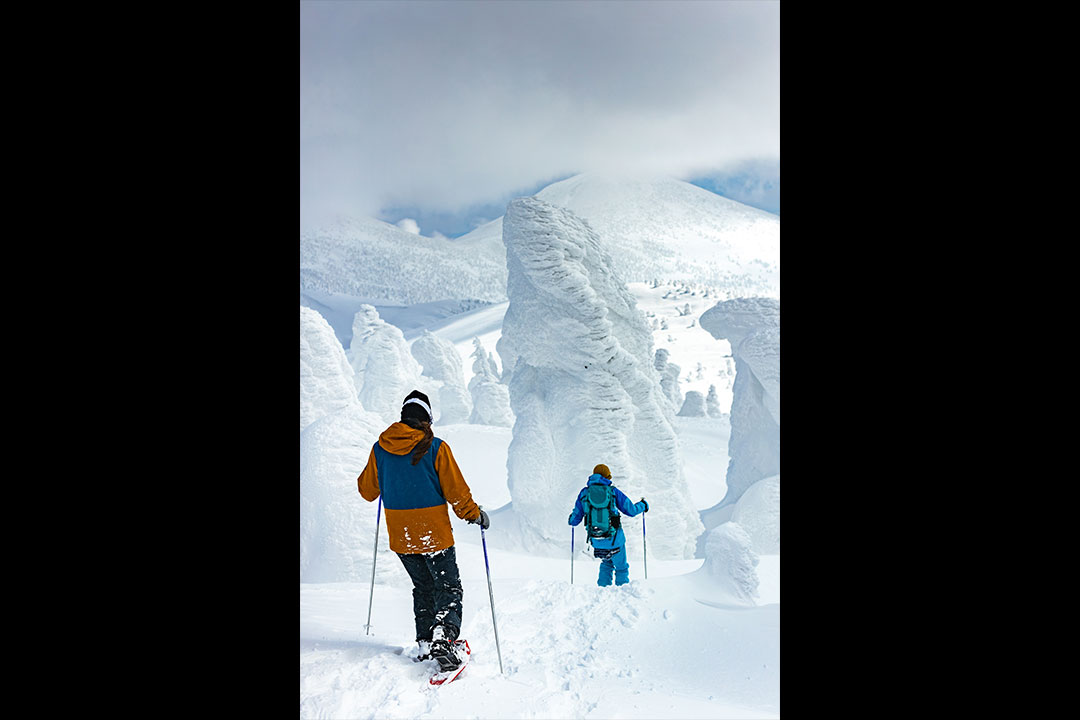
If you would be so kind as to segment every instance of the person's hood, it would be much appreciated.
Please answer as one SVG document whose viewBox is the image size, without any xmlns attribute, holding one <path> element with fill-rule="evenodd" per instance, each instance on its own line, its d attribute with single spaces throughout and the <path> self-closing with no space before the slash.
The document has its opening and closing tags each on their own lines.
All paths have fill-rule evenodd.
<svg viewBox="0 0 1080 720">
<path fill-rule="evenodd" d="M 424 432 L 401 422 L 396 422 L 387 428 L 379 437 L 379 445 L 386 451 L 396 455 L 404 455 L 410 452 L 424 436 Z"/>
<path fill-rule="evenodd" d="M 599 474 L 593 474 L 589 476 L 588 481 L 589 485 L 597 484 L 606 485 L 611 485 L 612 483 L 611 479 L 606 478 Z"/>
</svg>

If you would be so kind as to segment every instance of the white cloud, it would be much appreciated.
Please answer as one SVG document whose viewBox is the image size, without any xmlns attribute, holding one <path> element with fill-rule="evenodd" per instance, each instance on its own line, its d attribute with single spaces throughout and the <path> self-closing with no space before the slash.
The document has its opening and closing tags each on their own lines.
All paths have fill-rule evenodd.
<svg viewBox="0 0 1080 720">
<path fill-rule="evenodd" d="M 416 221 L 411 218 L 403 218 L 395 224 L 401 229 L 413 234 L 420 234 L 420 230 Z"/>
<path fill-rule="evenodd" d="M 333 210 L 374 215 L 382 206 L 416 204 L 439 210 L 456 210 L 556 177 L 587 170 L 659 171 L 678 176 L 713 171 L 753 158 L 779 159 L 779 2 L 642 1 L 638 2 L 459 2 L 306 2 L 301 4 L 301 80 L 300 97 L 301 215 Z"/>
</svg>

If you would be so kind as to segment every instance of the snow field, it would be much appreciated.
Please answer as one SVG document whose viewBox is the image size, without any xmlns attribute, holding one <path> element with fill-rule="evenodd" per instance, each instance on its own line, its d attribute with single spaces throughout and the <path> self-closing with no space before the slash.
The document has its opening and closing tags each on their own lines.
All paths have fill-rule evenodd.
<svg viewBox="0 0 1080 720">
<path fill-rule="evenodd" d="M 474 653 L 460 680 L 439 689 L 426 684 L 432 669 L 410 659 L 414 647 L 410 583 L 397 557 L 387 550 L 385 524 L 381 525 L 371 635 L 365 635 L 369 582 L 300 584 L 300 715 L 304 718 L 779 718 L 780 555 L 759 556 L 757 607 L 749 607 L 724 592 L 708 574 L 701 559 L 665 561 L 649 558 L 647 581 L 639 551 L 629 550 L 630 584 L 602 589 L 595 584 L 600 562 L 590 555 L 581 527 L 575 529 L 574 585 L 570 584 L 570 538 L 562 557 L 541 557 L 504 546 L 503 533 L 514 533 L 505 513 L 495 514 L 486 536 L 505 676 L 499 672 L 479 528 L 451 516 L 463 589 L 463 633 Z M 438 432 L 451 446 L 478 503 L 491 511 L 509 502 L 504 460 L 511 437 L 511 429 L 460 424 L 438 427 Z M 706 507 L 725 492 L 721 476 L 726 465 L 724 420 L 680 417 L 676 425 L 686 460 L 686 477 L 696 502 Z M 625 532 L 640 539 L 641 516 L 623 519 Z M 373 524 L 376 505 L 357 498 L 360 513 Z M 700 451 L 716 447 L 712 461 Z M 650 522 L 650 535 L 664 530 Z"/>
<path fill-rule="evenodd" d="M 599 561 L 576 561 L 574 586 L 570 586 L 568 560 L 536 559 L 488 547 L 504 674 L 500 675 L 481 547 L 456 531 L 459 564 L 464 588 L 462 637 L 469 640 L 473 658 L 457 682 L 439 689 L 426 684 L 434 666 L 412 662 L 412 611 L 407 588 L 375 587 L 371 635 L 364 635 L 369 586 L 361 583 L 301 584 L 301 717 L 366 718 L 756 718 L 779 717 L 779 604 L 742 608 L 716 600 L 707 576 L 688 569 L 701 561 L 650 561 L 650 578 L 643 580 L 641 563 L 631 558 L 631 582 L 626 586 L 601 588 L 594 583 Z M 776 578 L 762 584 L 778 589 L 779 556 L 759 569 Z M 405 575 L 396 556 L 389 552 L 379 557 Z"/>
</svg>

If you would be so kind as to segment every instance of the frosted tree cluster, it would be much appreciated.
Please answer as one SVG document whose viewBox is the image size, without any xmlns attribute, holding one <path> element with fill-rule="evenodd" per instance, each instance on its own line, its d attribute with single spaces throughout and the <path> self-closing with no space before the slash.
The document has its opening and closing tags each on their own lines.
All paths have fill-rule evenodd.
<svg viewBox="0 0 1080 720">
<path fill-rule="evenodd" d="M 431 396 L 428 384 L 421 380 L 422 368 L 412 355 L 401 330 L 381 319 L 373 305 L 361 305 L 353 320 L 353 334 L 347 356 L 354 372 L 354 379 L 360 401 L 364 408 L 379 415 L 387 423 L 396 422 L 400 417 L 401 404 L 410 391 L 418 389 Z"/>
<path fill-rule="evenodd" d="M 471 242 L 467 240 L 452 243 L 442 239 L 424 237 L 373 218 L 350 218 L 319 229 L 302 233 L 300 237 L 300 289 L 343 293 L 360 298 L 379 298 L 408 305 L 450 299 L 471 299 L 496 302 L 505 301 L 505 268 L 501 243 L 494 238 Z M 403 258 L 402 247 L 408 247 L 408 258 Z"/>
<path fill-rule="evenodd" d="M 345 353 L 332 328 L 322 315 L 312 309 L 300 305 L 300 431 L 323 416 L 357 403 L 357 393 L 353 377 L 353 372 Z"/>
<path fill-rule="evenodd" d="M 516 418 L 507 458 L 508 482 L 514 508 L 526 538 L 535 548 L 564 549 L 569 510 L 595 464 L 604 463 L 612 470 L 614 483 L 635 501 L 644 495 L 650 502 L 649 524 L 664 530 L 649 537 L 650 554 L 666 558 L 693 558 L 697 538 L 703 529 L 683 476 L 678 440 L 672 425 L 673 413 L 663 394 L 653 360 L 651 332 L 622 280 L 613 273 L 611 258 L 590 226 L 568 211 L 533 197 L 511 201 L 504 216 L 503 233 L 507 256 L 509 301 L 497 350 L 503 361 L 503 380 L 508 380 L 511 406 Z M 625 524 L 630 556 L 641 557 L 641 538 L 628 519 Z"/>
<path fill-rule="evenodd" d="M 728 490 L 720 505 L 733 504 L 750 487 L 762 479 L 780 474 L 780 302 L 772 298 L 740 298 L 719 303 L 701 316 L 700 325 L 717 339 L 726 338 L 731 346 L 736 368 L 731 411 L 731 430 L 727 476 Z"/>
<path fill-rule="evenodd" d="M 420 338 L 416 339 L 411 346 L 411 354 L 421 364 L 423 377 L 432 379 L 438 390 L 438 397 L 429 396 L 436 403 L 433 409 L 440 424 L 459 423 L 467 422 L 472 411 L 473 402 L 464 382 L 464 373 L 460 355 L 453 344 L 429 331 L 425 330 Z"/>
<path fill-rule="evenodd" d="M 469 423 L 507 427 L 512 427 L 514 419 L 510 404 L 509 388 L 502 383 L 494 360 L 486 351 L 478 338 L 474 338 L 474 351 L 471 356 L 474 360 L 472 368 L 474 375 L 470 380 L 468 386 L 472 401 L 472 413 L 469 419 Z"/>
<path fill-rule="evenodd" d="M 300 441 L 300 582 L 358 582 L 370 576 L 371 551 L 376 521 L 376 507 L 361 500 L 357 489 L 356 478 L 366 463 L 369 451 L 385 425 L 382 418 L 365 410 L 357 396 L 353 370 L 341 345 L 328 322 L 315 310 L 300 306 L 301 427 Z M 393 572 L 383 571 L 381 577 L 394 582 Z M 385 531 L 379 545 L 388 551 Z"/>
</svg>

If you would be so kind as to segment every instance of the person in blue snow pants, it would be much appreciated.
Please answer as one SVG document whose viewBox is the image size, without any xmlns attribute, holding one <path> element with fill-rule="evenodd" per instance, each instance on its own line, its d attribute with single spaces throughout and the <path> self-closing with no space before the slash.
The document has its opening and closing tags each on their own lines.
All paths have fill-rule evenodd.
<svg viewBox="0 0 1080 720">
<path fill-rule="evenodd" d="M 629 582 L 629 568 L 625 548 L 626 539 L 616 513 L 612 523 L 616 530 L 612 538 L 594 538 L 591 542 L 597 556 L 604 556 L 600 566 L 597 584 L 601 586 L 611 586 L 613 573 L 616 587 Z M 568 525 L 575 526 L 581 523 L 586 513 L 586 496 L 590 486 L 599 484 L 611 486 L 615 499 L 616 508 L 621 513 L 631 517 L 648 511 L 648 505 L 644 498 L 638 503 L 634 503 L 611 482 L 611 472 L 605 464 L 599 464 L 595 468 L 586 485 L 579 494 L 568 520 Z"/>
</svg>

